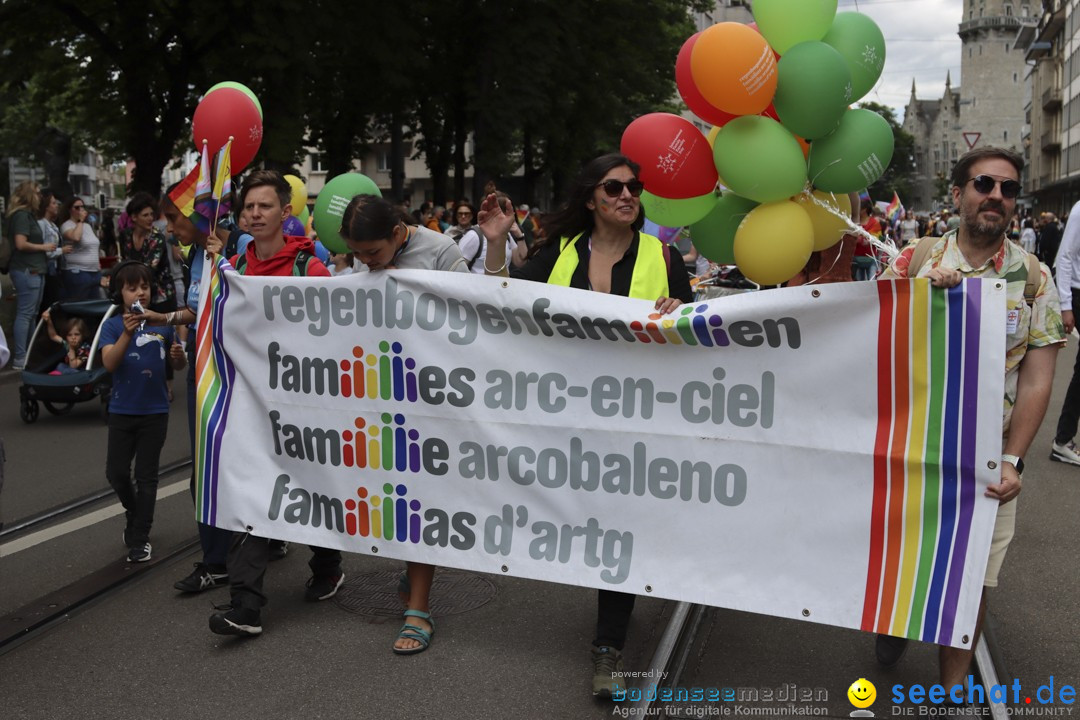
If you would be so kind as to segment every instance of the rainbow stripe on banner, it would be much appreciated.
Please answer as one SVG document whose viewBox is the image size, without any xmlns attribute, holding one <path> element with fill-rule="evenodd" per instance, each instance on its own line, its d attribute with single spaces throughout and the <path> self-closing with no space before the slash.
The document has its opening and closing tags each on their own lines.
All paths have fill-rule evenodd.
<svg viewBox="0 0 1080 720">
<path fill-rule="evenodd" d="M 877 283 L 879 301 L 878 378 L 878 420 L 874 456 L 874 481 L 869 560 L 861 629 L 942 644 L 951 644 L 977 497 L 975 443 L 981 310 L 981 279 L 970 279 L 946 292 L 931 289 L 929 281 L 921 278 L 910 283 Z"/>
<path fill-rule="evenodd" d="M 229 411 L 236 372 L 232 360 L 223 350 L 222 338 L 225 325 L 225 306 L 230 293 L 229 274 L 236 272 L 223 256 L 206 262 L 208 277 L 204 274 L 202 299 L 197 330 L 196 386 L 196 439 L 195 458 L 197 518 L 203 523 L 213 525 L 217 517 L 218 469 L 220 461 L 223 435 Z"/>
</svg>

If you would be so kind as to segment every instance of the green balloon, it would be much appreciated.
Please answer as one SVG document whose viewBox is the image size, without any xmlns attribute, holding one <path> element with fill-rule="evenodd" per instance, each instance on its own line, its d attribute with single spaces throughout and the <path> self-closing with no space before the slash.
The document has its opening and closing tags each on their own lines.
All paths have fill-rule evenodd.
<svg viewBox="0 0 1080 720">
<path fill-rule="evenodd" d="M 884 37 L 878 25 L 866 15 L 856 12 L 842 12 L 837 14 L 830 29 L 822 41 L 837 50 L 847 63 L 852 81 L 852 94 L 849 102 L 857 101 L 866 95 L 874 86 L 882 73 L 886 52 Z"/>
<path fill-rule="evenodd" d="M 738 195 L 763 203 L 783 200 L 802 191 L 806 183 L 806 163 L 800 145 L 793 135 L 773 119 L 763 116 L 740 116 L 724 125 L 714 140 L 714 159 L 723 183 Z"/>
<path fill-rule="evenodd" d="M 381 191 L 372 179 L 360 173 L 353 172 L 339 175 L 330 180 L 319 193 L 314 207 L 313 218 L 313 226 L 323 245 L 336 254 L 352 252 L 340 235 L 340 231 L 343 213 L 350 201 L 357 195 L 365 194 L 381 196 Z"/>
<path fill-rule="evenodd" d="M 872 184 L 881 177 L 891 161 L 894 149 L 894 138 L 891 126 L 881 115 L 866 109 L 856 109 L 845 112 L 837 131 L 812 143 L 808 160 L 810 180 L 814 187 L 831 192 L 842 193 L 855 192 Z"/>
<path fill-rule="evenodd" d="M 699 252 L 712 262 L 729 265 L 735 264 L 733 245 L 735 234 L 737 229 L 747 214 L 760 204 L 732 193 L 725 193 L 719 199 L 708 215 L 696 223 L 691 224 L 690 230 L 692 242 Z"/>
<path fill-rule="evenodd" d="M 806 139 L 821 138 L 835 130 L 848 105 L 851 88 L 851 76 L 844 58 L 832 47 L 822 42 L 810 41 L 792 47 L 778 62 L 778 82 L 774 100 L 776 113 L 784 127 L 792 133 Z"/>
<path fill-rule="evenodd" d="M 760 32 L 766 39 L 773 50 L 782 55 L 797 44 L 808 41 L 818 41 L 823 38 L 831 26 L 837 10 L 838 0 L 754 0 L 752 10 L 753 16 Z"/>
<path fill-rule="evenodd" d="M 230 81 L 226 81 L 215 84 L 207 91 L 204 96 L 208 95 L 218 89 L 223 88 L 229 88 L 238 90 L 243 93 L 251 99 L 255 105 L 261 118 L 263 117 L 263 111 L 260 103 L 256 95 L 246 86 L 240 83 Z"/>
<path fill-rule="evenodd" d="M 296 217 L 306 226 L 308 220 L 310 216 L 310 212 L 306 204 L 302 207 L 302 210 Z"/>
<path fill-rule="evenodd" d="M 717 202 L 718 196 L 714 191 L 697 197 L 681 199 L 668 199 L 643 191 L 641 199 L 646 218 L 661 226 L 668 227 L 682 227 L 696 222 L 708 215 Z"/>
</svg>

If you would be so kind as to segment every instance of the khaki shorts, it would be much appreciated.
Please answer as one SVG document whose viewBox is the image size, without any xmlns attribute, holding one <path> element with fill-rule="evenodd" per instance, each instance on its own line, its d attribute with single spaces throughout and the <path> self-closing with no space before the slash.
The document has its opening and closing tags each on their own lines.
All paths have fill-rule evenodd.
<svg viewBox="0 0 1080 720">
<path fill-rule="evenodd" d="M 998 583 L 998 575 L 1004 560 L 1009 545 L 1013 537 L 1015 529 L 1017 498 L 998 507 L 984 580 L 984 587 L 996 587 Z"/>
</svg>

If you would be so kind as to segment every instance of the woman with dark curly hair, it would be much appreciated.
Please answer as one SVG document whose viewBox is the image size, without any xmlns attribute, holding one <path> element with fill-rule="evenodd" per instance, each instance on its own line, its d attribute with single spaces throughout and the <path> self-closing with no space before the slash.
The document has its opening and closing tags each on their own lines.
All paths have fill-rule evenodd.
<svg viewBox="0 0 1080 720">
<path fill-rule="evenodd" d="M 177 310 L 176 289 L 171 273 L 167 253 L 170 252 L 165 234 L 153 224 L 158 215 L 158 205 L 152 196 L 145 192 L 135 193 L 128 203 L 126 211 L 133 225 L 122 232 L 119 239 L 121 258 L 125 260 L 136 260 L 142 262 L 152 269 L 154 280 L 154 285 L 150 308 L 158 312 L 169 312 Z"/>
</svg>

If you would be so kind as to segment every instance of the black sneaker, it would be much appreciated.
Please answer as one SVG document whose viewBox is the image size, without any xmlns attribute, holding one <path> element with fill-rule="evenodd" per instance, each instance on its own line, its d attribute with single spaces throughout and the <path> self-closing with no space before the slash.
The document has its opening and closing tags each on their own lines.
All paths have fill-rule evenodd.
<svg viewBox="0 0 1080 720">
<path fill-rule="evenodd" d="M 229 580 L 226 572 L 213 572 L 208 565 L 201 563 L 195 563 L 195 568 L 188 576 L 174 584 L 174 588 L 184 593 L 195 593 L 227 585 Z"/>
<path fill-rule="evenodd" d="M 621 651 L 615 648 L 607 646 L 595 647 L 591 648 L 594 667 L 592 681 L 593 695 L 602 698 L 611 698 L 618 690 L 623 677 L 615 675 L 623 671 L 623 661 Z"/>
<path fill-rule="evenodd" d="M 127 557 L 127 562 L 145 562 L 151 559 L 152 546 L 148 541 L 141 543 L 137 543 L 130 548 Z"/>
<path fill-rule="evenodd" d="M 285 558 L 288 552 L 288 541 L 276 540 L 271 540 L 269 544 L 269 560 L 272 561 L 280 560 Z"/>
<path fill-rule="evenodd" d="M 261 612 L 257 610 L 225 606 L 221 609 L 228 608 L 226 612 L 217 613 L 209 617 L 209 628 L 213 633 L 222 635 L 253 636 L 259 635 L 262 631 L 261 622 Z"/>
<path fill-rule="evenodd" d="M 876 640 L 875 651 L 877 660 L 880 665 L 885 668 L 891 668 L 899 663 L 906 651 L 909 643 L 908 639 L 896 637 L 888 635 L 878 634 Z"/>
<path fill-rule="evenodd" d="M 344 573 L 332 576 L 328 575 L 320 575 L 312 576 L 307 582 L 306 586 L 305 599 L 312 602 L 324 600 L 328 599 L 334 596 L 344 580 Z"/>
</svg>

